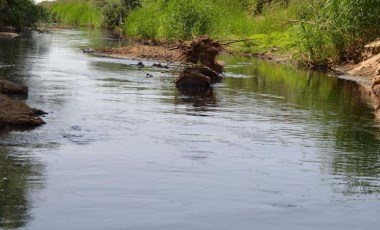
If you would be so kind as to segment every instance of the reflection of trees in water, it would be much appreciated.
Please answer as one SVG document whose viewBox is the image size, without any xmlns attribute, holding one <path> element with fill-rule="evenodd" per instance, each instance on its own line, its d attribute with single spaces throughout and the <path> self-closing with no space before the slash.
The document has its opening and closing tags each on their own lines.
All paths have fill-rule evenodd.
<svg viewBox="0 0 380 230">
<path fill-rule="evenodd" d="M 345 194 L 380 193 L 380 184 L 377 178 L 380 176 L 379 129 L 376 125 L 373 106 L 369 105 L 362 96 L 364 92 L 362 87 L 355 83 L 332 77 L 328 77 L 315 73 L 306 73 L 283 66 L 278 66 L 258 61 L 254 66 L 242 66 L 229 71 L 237 73 L 255 77 L 243 79 L 225 79 L 225 83 L 230 87 L 258 94 L 267 94 L 284 97 L 277 106 L 282 106 L 286 103 L 295 104 L 300 107 L 293 107 L 311 111 L 310 119 L 321 124 L 318 137 L 322 146 L 327 141 L 334 140 L 335 151 L 330 155 L 327 168 L 331 169 L 331 174 L 336 175 L 340 178 L 339 185 L 333 185 L 334 189 Z"/>
<path fill-rule="evenodd" d="M 16 155 L 14 154 L 5 147 L 0 147 L 0 229 L 13 229 L 23 227 L 26 225 L 31 218 L 30 213 L 31 204 L 30 197 L 31 191 L 41 186 L 41 172 L 43 169 L 43 165 L 34 161 L 26 156 Z"/>
<path fill-rule="evenodd" d="M 30 75 L 26 71 L 30 70 L 33 64 L 33 60 L 25 57 L 32 56 L 36 58 L 40 56 L 44 55 L 49 52 L 49 47 L 46 43 L 45 36 L 40 38 L 32 38 L 34 39 L 26 38 L 10 39 L 0 40 L 0 78 L 4 77 L 10 80 L 24 80 L 23 77 Z"/>
</svg>

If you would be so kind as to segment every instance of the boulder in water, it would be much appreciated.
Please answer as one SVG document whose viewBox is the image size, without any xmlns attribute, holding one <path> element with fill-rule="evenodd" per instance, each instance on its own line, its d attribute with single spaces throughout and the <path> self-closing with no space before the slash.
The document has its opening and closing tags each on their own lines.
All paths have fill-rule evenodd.
<svg viewBox="0 0 380 230">
<path fill-rule="evenodd" d="M 36 115 L 41 114 L 41 111 L 30 108 L 27 104 L 21 101 L 13 100 L 8 97 L 4 95 L 0 94 L 0 129 L 8 126 L 16 128 L 27 128 L 36 127 L 46 123 Z"/>
<path fill-rule="evenodd" d="M 18 84 L 8 80 L 0 80 L 0 93 L 9 95 L 26 94 L 28 93 L 28 87 L 20 84 Z"/>
</svg>

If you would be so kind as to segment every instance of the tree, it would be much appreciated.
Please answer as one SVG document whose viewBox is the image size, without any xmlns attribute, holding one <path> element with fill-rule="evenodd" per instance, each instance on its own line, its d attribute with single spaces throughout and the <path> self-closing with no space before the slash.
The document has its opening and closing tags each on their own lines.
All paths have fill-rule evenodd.
<svg viewBox="0 0 380 230">
<path fill-rule="evenodd" d="M 42 19 L 46 18 L 46 14 L 43 8 L 35 5 L 35 3 L 31 0 L 0 0 L 0 26 L 13 26 L 18 31 L 20 31 L 27 27 L 35 27 L 37 22 Z"/>
</svg>

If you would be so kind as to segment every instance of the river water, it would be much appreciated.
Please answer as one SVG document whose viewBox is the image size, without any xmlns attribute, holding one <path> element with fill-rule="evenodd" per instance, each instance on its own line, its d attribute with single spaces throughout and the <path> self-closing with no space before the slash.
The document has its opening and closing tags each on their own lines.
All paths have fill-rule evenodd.
<svg viewBox="0 0 380 230">
<path fill-rule="evenodd" d="M 133 66 L 137 61 L 96 57 L 82 53 L 81 48 L 108 45 L 118 45 L 118 41 L 110 39 L 99 31 L 61 30 L 27 39 L 0 40 L 0 77 L 29 85 L 30 91 L 26 103 L 49 112 L 44 119 L 48 124 L 33 130 L 2 133 L 0 139 L 0 229 L 152 229 L 156 230 L 179 229 L 183 230 L 320 229 L 377 229 L 380 223 L 380 124 L 374 114 L 373 106 L 361 97 L 362 89 L 355 83 L 315 73 L 304 72 L 290 67 L 237 57 L 225 57 L 226 73 L 223 83 L 216 85 L 212 91 L 196 95 L 179 92 L 172 84 L 174 75 L 147 67 L 143 71 Z M 146 72 L 152 74 L 151 78 L 146 78 Z"/>
</svg>

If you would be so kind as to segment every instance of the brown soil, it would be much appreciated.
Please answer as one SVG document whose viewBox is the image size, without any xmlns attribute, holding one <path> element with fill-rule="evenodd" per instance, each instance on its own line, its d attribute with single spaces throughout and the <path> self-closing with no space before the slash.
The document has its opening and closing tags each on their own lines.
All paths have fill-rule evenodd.
<svg viewBox="0 0 380 230">
<path fill-rule="evenodd" d="M 141 45 L 137 44 L 135 45 L 131 45 L 123 47 L 111 48 L 98 48 L 94 49 L 96 55 L 105 55 L 111 57 L 122 58 L 139 59 L 143 59 L 158 60 L 168 62 L 180 62 L 184 61 L 184 60 L 180 51 L 171 49 L 169 47 L 159 46 Z"/>
<path fill-rule="evenodd" d="M 17 128 L 29 128 L 39 126 L 46 123 L 42 119 L 37 116 L 37 114 L 41 114 L 42 111 L 33 109 L 31 108 L 23 102 L 10 99 L 10 98 L 4 95 L 0 94 L 0 127 L 3 128 L 9 126 Z"/>
<path fill-rule="evenodd" d="M 364 78 L 370 80 L 377 75 L 379 75 L 375 72 L 379 69 L 380 65 L 380 54 L 378 54 L 356 65 L 349 65 L 345 66 L 349 69 L 348 72 L 348 73 L 352 75 L 359 76 L 362 78 Z"/>
</svg>

